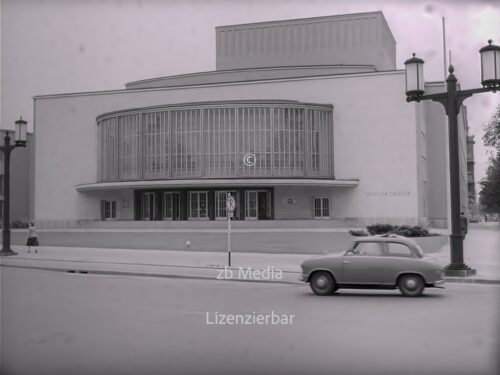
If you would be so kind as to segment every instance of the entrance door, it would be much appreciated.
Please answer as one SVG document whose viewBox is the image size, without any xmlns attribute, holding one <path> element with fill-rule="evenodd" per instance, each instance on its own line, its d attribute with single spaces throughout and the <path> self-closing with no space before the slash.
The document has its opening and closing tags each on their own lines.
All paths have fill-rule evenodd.
<svg viewBox="0 0 500 375">
<path fill-rule="evenodd" d="M 193 191 L 189 193 L 189 200 L 188 204 L 189 210 L 189 219 L 191 220 L 204 219 L 208 219 L 208 192 L 204 191 Z"/>
<path fill-rule="evenodd" d="M 258 191 L 246 191 L 245 210 L 245 219 L 248 220 L 257 220 L 258 218 Z"/>
<path fill-rule="evenodd" d="M 246 192 L 245 209 L 245 220 L 271 220 L 271 192 L 267 190 L 251 190 Z"/>
<path fill-rule="evenodd" d="M 180 196 L 178 192 L 164 192 L 163 199 L 163 220 L 180 220 Z"/>
<path fill-rule="evenodd" d="M 268 215 L 268 192 L 266 191 L 259 191 L 257 196 L 258 200 L 258 219 L 261 220 L 267 220 L 271 218 Z"/>
<path fill-rule="evenodd" d="M 142 199 L 142 219 L 147 221 L 151 220 L 155 220 L 156 203 L 155 202 L 155 193 L 153 192 L 147 192 L 143 194 Z"/>
</svg>

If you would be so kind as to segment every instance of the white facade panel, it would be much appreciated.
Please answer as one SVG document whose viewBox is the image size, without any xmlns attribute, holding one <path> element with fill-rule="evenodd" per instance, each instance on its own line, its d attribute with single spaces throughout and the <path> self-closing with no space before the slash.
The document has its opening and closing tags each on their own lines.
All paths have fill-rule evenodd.
<svg viewBox="0 0 500 375">
<path fill-rule="evenodd" d="M 36 171 L 35 214 L 37 221 L 74 223 L 83 219 L 91 220 L 99 218 L 99 202 L 93 194 L 76 192 L 76 185 L 97 182 L 97 134 L 96 117 L 107 112 L 132 108 L 169 104 L 214 101 L 283 99 L 334 105 L 334 169 L 336 178 L 359 178 L 359 185 L 354 188 L 330 188 L 332 215 L 337 218 L 358 219 L 398 218 L 406 222 L 418 216 L 418 202 L 416 167 L 417 162 L 415 104 L 406 104 L 404 96 L 404 72 L 388 73 L 250 83 L 163 89 L 144 91 L 126 90 L 116 92 L 46 97 L 35 98 L 36 161 Z M 130 211 L 119 217 L 130 217 Z M 276 218 L 281 215 L 277 206 Z M 55 142 L 55 134 L 60 142 Z"/>
</svg>

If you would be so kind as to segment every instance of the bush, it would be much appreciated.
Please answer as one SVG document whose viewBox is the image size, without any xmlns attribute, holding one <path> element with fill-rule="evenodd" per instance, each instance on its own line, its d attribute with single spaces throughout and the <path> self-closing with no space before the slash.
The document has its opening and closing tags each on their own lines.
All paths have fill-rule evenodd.
<svg viewBox="0 0 500 375">
<path fill-rule="evenodd" d="M 353 236 L 367 236 L 369 235 L 366 231 L 362 230 L 349 230 L 349 233 Z"/>
<path fill-rule="evenodd" d="M 432 235 L 425 229 L 419 226 L 412 226 L 406 225 L 396 226 L 388 224 L 375 224 L 367 227 L 368 232 L 372 235 L 378 235 L 390 233 L 407 237 L 426 237 Z"/>
<path fill-rule="evenodd" d="M 377 224 L 373 225 L 367 226 L 367 229 L 370 235 L 376 235 L 385 234 L 393 231 L 398 227 L 388 224 Z"/>
<path fill-rule="evenodd" d="M 28 228 L 28 223 L 23 222 L 19 220 L 16 220 L 11 223 L 10 227 L 14 229 L 24 228 Z"/>
<path fill-rule="evenodd" d="M 404 225 L 399 227 L 393 232 L 396 234 L 401 235 L 407 237 L 425 237 L 429 236 L 429 232 L 425 229 L 420 227 L 421 226 L 416 226 L 412 227 L 407 225 Z"/>
</svg>

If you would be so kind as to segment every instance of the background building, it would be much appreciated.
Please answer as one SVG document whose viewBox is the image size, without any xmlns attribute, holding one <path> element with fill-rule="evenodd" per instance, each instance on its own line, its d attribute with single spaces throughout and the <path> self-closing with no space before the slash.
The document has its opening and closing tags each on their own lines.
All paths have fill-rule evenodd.
<svg viewBox="0 0 500 375">
<path fill-rule="evenodd" d="M 467 135 L 467 167 L 468 189 L 468 204 L 469 220 L 478 220 L 479 210 L 478 212 L 477 198 L 475 186 L 475 182 L 474 165 L 475 165 L 474 158 L 474 147 L 475 141 L 473 135 Z"/>
<path fill-rule="evenodd" d="M 395 55 L 396 43 L 382 13 L 366 13 L 217 27 L 216 71 L 157 78 L 127 83 L 124 90 L 39 96 L 35 97 L 34 212 L 39 226 L 73 226 L 96 220 L 161 221 L 225 219 L 225 196 L 229 192 L 237 197 L 236 220 L 329 219 L 329 225 L 356 226 L 379 222 L 447 226 L 447 120 L 443 109 L 436 103 L 406 103 L 404 71 L 396 70 Z M 460 124 L 464 168 L 463 191 L 467 208 L 466 137 L 466 113 L 463 109 Z M 427 83 L 428 92 L 444 91 L 444 83 Z M 66 142 L 53 142 L 54 133 Z"/>
<path fill-rule="evenodd" d="M 30 219 L 30 185 L 32 182 L 30 170 L 30 155 L 32 147 L 32 135 L 28 133 L 26 147 L 15 148 L 11 153 L 10 160 L 10 222 L 15 226 L 22 226 L 26 225 Z M 0 226 L 2 225 L 4 202 L 4 157 L 3 152 L 0 152 Z M 3 146 L 5 133 L 2 132 L 0 141 Z M 14 132 L 12 130 L 9 136 L 13 137 Z"/>
</svg>

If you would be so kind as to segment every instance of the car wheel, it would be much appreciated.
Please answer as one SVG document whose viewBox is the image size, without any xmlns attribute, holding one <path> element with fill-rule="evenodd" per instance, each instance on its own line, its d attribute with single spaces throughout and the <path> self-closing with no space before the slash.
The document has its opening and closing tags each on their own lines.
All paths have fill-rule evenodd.
<svg viewBox="0 0 500 375">
<path fill-rule="evenodd" d="M 398 287 L 401 293 L 405 296 L 411 297 L 415 297 L 421 295 L 425 287 L 425 284 L 421 276 L 415 275 L 404 275 L 399 278 Z"/>
<path fill-rule="evenodd" d="M 310 282 L 310 286 L 312 290 L 316 295 L 321 295 L 321 296 L 333 294 L 337 289 L 335 281 L 330 273 L 323 271 L 315 272 L 311 277 Z"/>
</svg>

